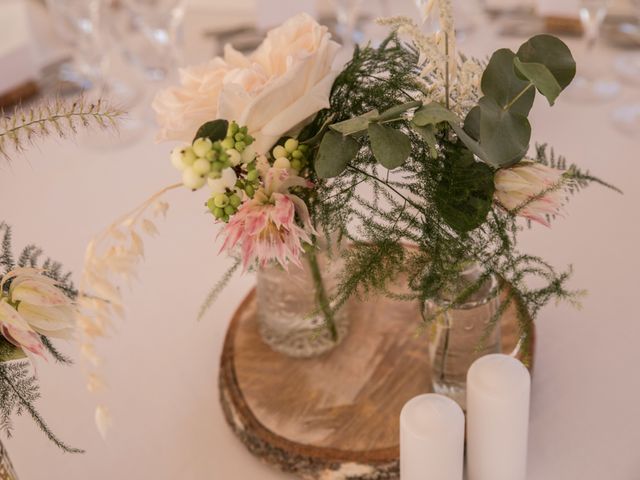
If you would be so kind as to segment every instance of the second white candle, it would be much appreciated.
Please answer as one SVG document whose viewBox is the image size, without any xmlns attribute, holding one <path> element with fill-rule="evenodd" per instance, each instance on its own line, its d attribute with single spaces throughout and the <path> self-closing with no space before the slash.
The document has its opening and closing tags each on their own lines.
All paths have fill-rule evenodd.
<svg viewBox="0 0 640 480">
<path fill-rule="evenodd" d="M 501 354 L 491 354 L 476 360 L 469 370 L 467 377 L 467 454 L 468 476 L 470 480 L 525 480 L 526 465 L 530 388 L 530 374 L 524 365 L 515 358 Z"/>
</svg>

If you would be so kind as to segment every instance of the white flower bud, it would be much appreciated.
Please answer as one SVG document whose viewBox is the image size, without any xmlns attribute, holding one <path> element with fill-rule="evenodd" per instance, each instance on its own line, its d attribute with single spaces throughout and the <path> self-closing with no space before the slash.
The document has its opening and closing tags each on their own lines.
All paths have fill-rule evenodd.
<svg viewBox="0 0 640 480">
<path fill-rule="evenodd" d="M 193 169 L 196 174 L 203 175 L 208 174 L 211 168 L 211 163 L 207 160 L 203 158 L 199 158 L 199 159 L 195 161 L 191 168 Z"/>
<path fill-rule="evenodd" d="M 209 178 L 208 181 L 209 187 L 210 185 L 212 195 L 220 194 L 225 193 L 227 189 L 233 189 L 235 186 L 237 180 L 237 176 L 233 168 L 227 168 L 222 171 L 222 174 L 220 178 L 216 179 Z"/>
<path fill-rule="evenodd" d="M 283 157 L 280 157 L 274 162 L 273 167 L 277 168 L 286 169 L 290 168 L 291 166 L 290 162 L 287 158 Z"/>
<path fill-rule="evenodd" d="M 236 166 L 241 163 L 242 159 L 242 155 L 236 150 L 234 149 L 229 149 L 224 152 L 229 156 L 229 161 L 232 166 Z"/>
<path fill-rule="evenodd" d="M 251 163 L 256 157 L 257 156 L 254 144 L 252 144 L 247 146 L 243 152 L 241 153 L 242 163 L 245 164 Z"/>
<path fill-rule="evenodd" d="M 187 146 L 189 147 L 184 148 L 182 152 L 182 162 L 183 160 L 184 165 L 189 166 L 193 165 L 193 164 L 197 158 L 197 157 L 192 148 L 193 147 Z"/>
<path fill-rule="evenodd" d="M 288 153 L 284 146 L 277 145 L 273 150 L 274 159 L 285 158 L 288 156 Z"/>
<path fill-rule="evenodd" d="M 171 155 L 170 157 L 172 165 L 177 169 L 181 171 L 185 169 L 186 165 L 183 162 L 183 156 L 182 152 L 184 147 L 176 147 L 171 151 Z"/>
<path fill-rule="evenodd" d="M 287 152 L 291 153 L 297 149 L 299 144 L 298 140 L 291 138 L 289 138 L 285 143 L 284 147 Z"/>
<path fill-rule="evenodd" d="M 182 179 L 184 186 L 188 188 L 194 190 L 201 188 L 205 183 L 205 177 L 201 175 L 196 173 L 193 168 L 189 167 L 183 171 Z"/>
<path fill-rule="evenodd" d="M 197 138 L 193 143 L 193 150 L 195 154 L 199 157 L 203 157 L 211 150 L 213 145 L 212 141 L 208 138 Z"/>
</svg>

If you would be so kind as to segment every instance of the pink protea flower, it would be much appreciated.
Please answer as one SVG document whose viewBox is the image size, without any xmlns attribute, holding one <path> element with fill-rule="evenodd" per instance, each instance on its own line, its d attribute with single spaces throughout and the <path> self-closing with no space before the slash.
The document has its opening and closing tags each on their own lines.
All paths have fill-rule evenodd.
<svg viewBox="0 0 640 480">
<path fill-rule="evenodd" d="M 518 215 L 549 227 L 548 216 L 558 215 L 565 199 L 565 194 L 561 188 L 562 180 L 562 172 L 539 163 L 524 161 L 512 167 L 499 170 L 494 177 L 495 187 L 495 196 L 498 202 L 509 211 L 513 211 L 530 201 L 525 207 L 519 210 Z M 552 188 L 554 188 L 532 201 L 531 199 Z"/>
<path fill-rule="evenodd" d="M 308 210 L 303 200 L 289 192 L 289 188 L 296 186 L 311 187 L 308 181 L 296 175 L 290 169 L 270 167 L 264 175 L 264 186 L 257 190 L 253 198 L 243 203 L 220 233 L 226 236 L 221 250 L 230 250 L 240 246 L 244 269 L 255 262 L 262 267 L 275 260 L 286 270 L 290 262 L 301 266 L 300 257 L 304 250 L 303 245 L 312 242 L 311 235 L 315 233 L 310 221 Z"/>
</svg>

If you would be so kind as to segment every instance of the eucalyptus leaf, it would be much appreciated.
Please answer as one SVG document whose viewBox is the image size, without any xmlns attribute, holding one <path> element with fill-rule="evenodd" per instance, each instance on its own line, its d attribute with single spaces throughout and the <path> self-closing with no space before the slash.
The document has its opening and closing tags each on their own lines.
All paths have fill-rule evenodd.
<svg viewBox="0 0 640 480">
<path fill-rule="evenodd" d="M 423 106 L 416 111 L 412 120 L 415 125 L 420 126 L 433 125 L 444 122 L 460 124 L 460 119 L 455 114 L 441 105 L 435 102 Z"/>
<path fill-rule="evenodd" d="M 350 161 L 355 158 L 360 148 L 358 142 L 349 136 L 345 136 L 329 129 L 323 137 L 320 143 L 319 150 L 314 165 L 317 175 L 321 178 L 331 178 L 337 176 L 343 172 Z"/>
<path fill-rule="evenodd" d="M 480 127 L 480 144 L 486 155 L 485 161 L 491 165 L 498 168 L 506 167 L 515 163 L 522 159 L 528 150 L 531 134 L 531 127 L 526 117 L 511 110 L 501 108 L 491 97 L 484 97 L 478 102 L 481 110 Z"/>
<path fill-rule="evenodd" d="M 362 115 L 330 125 L 329 128 L 344 135 L 352 135 L 366 132 L 370 122 L 378 117 L 378 111 L 374 109 Z"/>
<path fill-rule="evenodd" d="M 474 106 L 468 113 L 464 121 L 464 131 L 471 137 L 477 141 L 480 137 L 480 120 L 481 112 L 479 106 Z"/>
<path fill-rule="evenodd" d="M 576 75 L 576 64 L 570 50 L 564 42 L 554 36 L 546 34 L 542 34 L 533 37 L 523 44 L 519 49 L 517 53 L 518 59 L 524 63 L 536 63 L 544 65 L 551 73 L 559 85 L 562 90 L 568 86 Z"/>
<path fill-rule="evenodd" d="M 411 143 L 409 138 L 399 130 L 381 125 L 376 123 L 371 123 L 368 128 L 368 132 L 372 151 L 377 161 L 386 168 L 391 170 L 400 166 L 407 160 L 411 151 Z"/>
<path fill-rule="evenodd" d="M 451 124 L 452 127 L 456 133 L 458 137 L 467 148 L 474 154 L 487 163 L 491 164 L 489 156 L 480 143 L 469 135 L 467 133 L 463 128 L 457 125 Z"/>
<path fill-rule="evenodd" d="M 376 121 L 381 122 L 398 118 L 407 111 L 413 108 L 421 106 L 423 102 L 417 101 L 413 101 L 402 104 L 396 105 L 386 110 L 379 115 Z"/>
<path fill-rule="evenodd" d="M 435 134 L 435 129 L 434 125 L 419 126 L 411 122 L 410 124 L 413 130 L 419 134 L 425 142 L 427 144 L 431 158 L 436 158 L 438 155 L 437 148 L 436 150 L 437 140 Z"/>
<path fill-rule="evenodd" d="M 220 140 L 222 140 L 226 137 L 228 128 L 228 121 L 221 119 L 210 121 L 203 124 L 198 130 L 194 138 L 194 142 L 198 138 L 209 138 L 213 142 Z"/>
<path fill-rule="evenodd" d="M 446 159 L 441 178 L 435 193 L 435 204 L 444 221 L 458 233 L 465 233 L 474 229 L 483 224 L 492 205 L 494 192 L 494 172 L 492 168 L 483 163 L 475 161 L 473 154 L 468 150 L 463 148 L 449 149 L 446 153 Z"/>
<path fill-rule="evenodd" d="M 536 91 L 532 88 L 526 89 L 532 85 L 530 81 L 521 79 L 516 73 L 514 65 L 515 53 L 510 50 L 505 48 L 494 52 L 483 74 L 481 81 L 481 88 L 485 96 L 491 98 L 501 107 L 509 107 L 513 112 L 527 117 L 533 105 Z"/>
<path fill-rule="evenodd" d="M 514 65 L 517 71 L 533 83 L 540 93 L 546 97 L 550 105 L 554 104 L 556 99 L 562 91 L 562 88 L 557 81 L 549 69 L 544 65 L 540 63 L 524 63 L 520 61 L 518 57 L 514 57 Z"/>
<path fill-rule="evenodd" d="M 478 141 L 467 133 L 460 125 L 460 120 L 455 114 L 439 104 L 434 102 L 424 106 L 416 112 L 412 121 L 413 126 L 424 127 L 444 122 L 448 123 L 453 129 L 461 141 L 476 155 L 489 163 L 487 154 Z M 473 107 L 478 109 L 478 117 L 479 115 L 479 107 Z M 479 137 L 479 130 L 477 134 Z"/>
</svg>

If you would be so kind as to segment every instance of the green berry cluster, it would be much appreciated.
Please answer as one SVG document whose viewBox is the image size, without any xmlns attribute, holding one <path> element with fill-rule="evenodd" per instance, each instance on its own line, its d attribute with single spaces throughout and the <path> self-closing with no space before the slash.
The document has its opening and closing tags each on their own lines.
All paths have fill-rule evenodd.
<svg viewBox="0 0 640 480">
<path fill-rule="evenodd" d="M 274 166 L 278 168 L 290 168 L 298 172 L 305 168 L 308 164 L 308 157 L 309 149 L 308 145 L 302 144 L 293 138 L 290 138 L 285 141 L 284 145 L 278 145 L 272 149 L 272 154 L 274 161 Z"/>
<path fill-rule="evenodd" d="M 255 160 L 245 165 L 247 171 L 237 180 L 236 184 L 236 188 L 244 191 L 249 198 L 253 198 L 254 195 L 260 184 L 259 172 L 258 172 Z"/>
<path fill-rule="evenodd" d="M 241 197 L 235 193 L 221 193 L 210 198 L 207 202 L 207 207 L 216 219 L 228 222 L 230 217 L 237 212 L 238 209 L 242 202 Z"/>
<path fill-rule="evenodd" d="M 254 140 L 247 132 L 247 127 L 240 127 L 233 121 L 228 127 L 226 139 L 213 142 L 208 138 L 196 138 L 190 147 L 177 148 L 172 151 L 171 158 L 172 164 L 183 172 L 182 180 L 186 187 L 195 190 L 201 188 L 206 182 L 207 178 L 215 179 L 220 178 L 224 169 L 237 166 L 243 161 L 242 154 L 245 150 Z"/>
<path fill-rule="evenodd" d="M 254 141 L 253 137 L 249 134 L 246 126 L 241 127 L 233 120 L 229 125 L 227 131 L 227 135 L 225 139 L 221 141 L 223 148 L 228 149 L 233 149 L 241 153 Z"/>
</svg>

